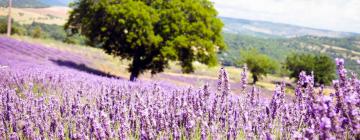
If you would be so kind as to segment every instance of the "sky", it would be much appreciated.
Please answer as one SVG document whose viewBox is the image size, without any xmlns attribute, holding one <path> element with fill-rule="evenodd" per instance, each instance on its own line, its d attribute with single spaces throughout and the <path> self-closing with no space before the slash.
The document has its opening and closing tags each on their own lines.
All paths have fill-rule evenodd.
<svg viewBox="0 0 360 140">
<path fill-rule="evenodd" d="M 210 0 L 215 3 L 215 7 L 219 13 L 220 16 L 255 20 L 259 20 L 290 24 L 321 29 L 324 29 L 337 31 L 354 32 L 360 33 L 360 0 Z"/>
</svg>

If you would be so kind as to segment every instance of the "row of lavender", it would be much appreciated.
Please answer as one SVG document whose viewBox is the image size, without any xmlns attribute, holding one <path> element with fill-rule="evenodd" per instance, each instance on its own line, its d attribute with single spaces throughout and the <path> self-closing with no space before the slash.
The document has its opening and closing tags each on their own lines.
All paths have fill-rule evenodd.
<svg viewBox="0 0 360 140">
<path fill-rule="evenodd" d="M 244 99 L 232 94 L 229 85 L 228 76 L 225 70 L 221 68 L 217 88 L 212 89 L 207 85 L 200 89 L 187 89 L 177 88 L 170 85 L 146 83 L 142 82 L 132 83 L 115 79 L 104 78 L 78 72 L 74 70 L 64 70 L 53 67 L 47 67 L 27 68 L 23 65 L 15 67 L 2 68 L 0 76 L 1 118 L 0 129 L 0 137 L 8 139 L 94 139 L 223 139 L 304 139 L 359 139 L 360 119 L 359 113 L 360 101 L 359 95 L 360 91 L 360 82 L 354 74 L 348 79 L 343 60 L 337 60 L 338 73 L 339 79 L 335 81 L 333 85 L 335 92 L 329 96 L 323 94 L 322 90 L 315 90 L 313 77 L 302 73 L 296 87 L 294 102 L 284 102 L 285 89 L 284 84 L 278 85 L 274 92 L 272 100 L 268 102 L 259 99 L 259 92 L 254 86 L 250 92 L 244 90 L 242 94 L 248 94 Z M 246 90 L 246 68 L 242 75 L 242 88 Z"/>
</svg>

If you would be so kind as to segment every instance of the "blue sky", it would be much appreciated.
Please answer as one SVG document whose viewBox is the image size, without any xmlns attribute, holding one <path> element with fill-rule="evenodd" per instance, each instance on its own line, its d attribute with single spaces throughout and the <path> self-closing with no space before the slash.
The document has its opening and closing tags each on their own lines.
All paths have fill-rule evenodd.
<svg viewBox="0 0 360 140">
<path fill-rule="evenodd" d="M 355 32 L 360 33 L 360 0 L 210 0 L 215 3 L 215 7 L 218 11 L 220 16 L 248 19 L 256 20 L 260 20 L 283 23 L 291 24 L 315 28 L 333 30 L 338 31 Z"/>
</svg>

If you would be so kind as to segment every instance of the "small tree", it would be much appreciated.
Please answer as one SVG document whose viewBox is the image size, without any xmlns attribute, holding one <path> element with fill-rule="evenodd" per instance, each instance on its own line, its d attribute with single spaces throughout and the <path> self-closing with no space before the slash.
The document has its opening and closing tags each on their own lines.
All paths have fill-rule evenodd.
<svg viewBox="0 0 360 140">
<path fill-rule="evenodd" d="M 16 22 L 12 21 L 11 32 L 12 36 L 13 34 L 24 35 L 26 31 L 24 27 L 23 27 L 19 24 Z M 0 34 L 7 33 L 7 19 L 6 19 L 2 17 L 0 17 Z"/>
<path fill-rule="evenodd" d="M 333 79 L 335 79 L 336 75 L 336 67 L 335 63 L 332 58 L 326 55 L 321 55 L 301 54 L 293 54 L 289 56 L 288 56 L 285 62 L 285 67 L 290 71 L 290 75 L 288 75 L 292 78 L 296 78 L 297 79 L 301 71 L 306 71 L 304 72 L 309 73 L 313 72 L 314 74 L 314 79 L 315 83 L 319 84 L 323 84 L 327 85 L 330 84 Z"/>
<path fill-rule="evenodd" d="M 240 52 L 242 60 L 238 63 L 241 64 L 246 64 L 250 72 L 252 73 L 253 82 L 255 85 L 257 81 L 263 76 L 265 76 L 270 73 L 275 73 L 279 66 L 278 63 L 266 55 L 260 53 L 256 50 L 254 49 L 252 50 L 244 50 Z"/>
<path fill-rule="evenodd" d="M 169 61 L 179 61 L 183 72 L 187 73 L 195 71 L 192 62 L 197 61 L 212 66 L 217 63 L 217 51 L 225 47 L 221 33 L 223 25 L 217 14 L 212 2 L 208 0 L 172 0 L 170 1 L 158 0 L 79 0 L 71 5 L 73 10 L 70 15 L 69 20 L 65 27 L 71 34 L 75 34 L 79 33 L 87 37 L 91 46 L 97 46 L 103 48 L 106 53 L 121 57 L 123 59 L 127 59 L 132 61 L 129 66 L 130 76 L 130 80 L 133 81 L 142 73 L 149 69 L 153 75 L 161 71 L 168 67 Z"/>
<path fill-rule="evenodd" d="M 40 38 L 44 35 L 42 35 L 43 33 L 41 32 L 43 32 L 40 26 L 35 26 L 37 27 L 34 27 L 31 33 L 31 36 L 34 38 Z"/>
</svg>

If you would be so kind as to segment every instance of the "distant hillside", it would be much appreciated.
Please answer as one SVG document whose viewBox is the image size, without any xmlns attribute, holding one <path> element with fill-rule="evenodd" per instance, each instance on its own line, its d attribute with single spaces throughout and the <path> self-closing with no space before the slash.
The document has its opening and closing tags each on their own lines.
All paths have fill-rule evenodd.
<svg viewBox="0 0 360 140">
<path fill-rule="evenodd" d="M 279 61 L 279 62 L 283 62 L 287 56 L 293 53 L 306 53 L 321 54 L 319 53 L 327 54 L 334 58 L 345 58 L 347 63 L 346 67 L 359 73 L 360 73 L 360 66 L 355 61 L 360 59 L 360 36 L 357 36 L 341 38 L 319 37 L 315 36 L 305 36 L 293 38 L 266 38 L 256 37 L 248 35 L 240 35 L 236 34 L 224 33 L 225 42 L 227 43 L 229 47 L 227 51 L 219 54 L 220 59 L 224 65 L 236 65 L 236 61 L 237 61 L 241 58 L 240 54 L 240 50 L 243 49 L 256 48 L 261 52 L 268 55 L 273 58 Z"/>
<path fill-rule="evenodd" d="M 41 0 L 42 2 L 48 5 L 53 6 L 68 6 L 68 4 L 72 1 L 74 0 Z"/>
<path fill-rule="evenodd" d="M 73 0 L 13 0 L 13 5 L 14 7 L 23 8 L 40 8 L 54 6 L 68 6 L 68 4 Z M 0 0 L 0 6 L 3 7 L 7 7 L 8 5 L 8 0 Z"/>
<path fill-rule="evenodd" d="M 328 37 L 347 37 L 356 35 L 355 33 L 339 32 L 326 30 L 316 29 L 298 26 L 286 24 L 268 22 L 264 21 L 259 21 L 242 19 L 238 19 L 225 17 L 221 17 L 221 18 L 225 25 L 224 29 L 224 32 L 243 35 L 247 35 L 266 38 L 289 38 L 309 35 L 313 36 Z"/>
<path fill-rule="evenodd" d="M 56 7 L 36 8 L 12 8 L 12 18 L 17 22 L 21 24 L 31 24 L 34 22 L 49 24 L 63 25 L 66 23 L 68 16 L 68 12 L 71 8 L 67 7 L 56 6 Z M 0 8 L 0 16 L 7 16 L 8 9 L 6 8 Z"/>
<path fill-rule="evenodd" d="M 43 7 L 47 7 L 50 6 L 46 4 L 42 1 L 46 1 L 44 0 L 13 0 L 12 3 L 13 3 L 13 7 L 30 8 L 30 7 L 33 8 Z M 0 6 L 3 7 L 7 7 L 8 5 L 8 0 L 0 0 Z"/>
</svg>

